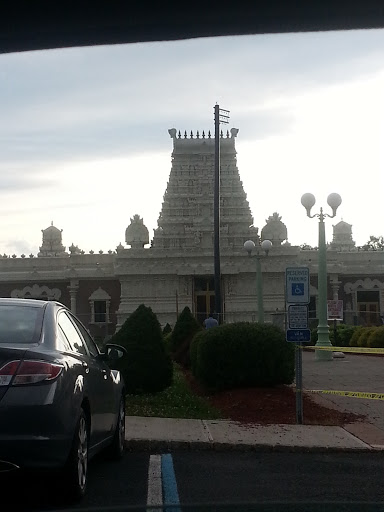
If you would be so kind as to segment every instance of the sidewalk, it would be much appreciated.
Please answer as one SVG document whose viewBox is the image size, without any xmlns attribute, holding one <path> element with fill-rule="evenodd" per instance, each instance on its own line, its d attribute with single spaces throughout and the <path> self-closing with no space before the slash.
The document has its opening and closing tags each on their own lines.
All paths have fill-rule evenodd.
<svg viewBox="0 0 384 512">
<path fill-rule="evenodd" d="M 141 417 L 126 416 L 126 444 L 128 449 L 132 451 L 167 451 L 180 449 L 197 450 L 277 451 L 314 452 L 342 451 L 346 452 L 355 451 L 359 452 L 384 450 L 384 431 L 370 424 L 360 423 L 351 424 L 344 427 L 308 425 L 271 425 L 265 426 L 240 424 L 236 422 L 225 420 L 203 420 Z"/>
</svg>

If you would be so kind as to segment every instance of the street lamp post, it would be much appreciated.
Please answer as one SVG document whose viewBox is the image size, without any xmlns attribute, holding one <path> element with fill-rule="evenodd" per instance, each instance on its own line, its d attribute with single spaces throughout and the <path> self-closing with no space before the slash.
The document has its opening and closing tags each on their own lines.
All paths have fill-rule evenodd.
<svg viewBox="0 0 384 512">
<path fill-rule="evenodd" d="M 263 256 L 259 252 L 259 247 L 265 252 L 265 256 L 268 256 L 269 251 L 272 246 L 272 242 L 269 240 L 264 240 L 261 244 L 257 246 L 252 240 L 248 240 L 244 243 L 244 247 L 251 258 L 252 252 L 256 247 L 256 253 L 254 257 L 256 258 L 256 277 L 257 293 L 258 315 L 258 323 L 264 323 L 264 316 L 263 293 L 263 285 L 261 267 L 261 263 L 260 261 Z"/>
<path fill-rule="evenodd" d="M 301 201 L 307 212 L 307 216 L 311 218 L 319 217 L 319 234 L 318 257 L 318 317 L 319 321 L 317 330 L 318 338 L 317 342 L 315 346 L 320 347 L 332 347 L 329 337 L 329 329 L 327 315 L 327 262 L 326 258 L 327 254 L 324 217 L 332 218 L 336 216 L 336 212 L 342 201 L 340 194 L 333 193 L 328 196 L 327 201 L 332 210 L 332 215 L 323 213 L 323 209 L 320 207 L 320 213 L 311 215 L 311 210 L 316 201 L 314 195 L 310 193 L 307 193 L 302 196 Z M 332 360 L 333 356 L 331 351 L 326 351 L 320 350 L 315 352 L 317 360 L 327 361 Z"/>
<path fill-rule="evenodd" d="M 215 136 L 215 162 L 214 185 L 214 276 L 215 298 L 215 311 L 219 324 L 221 324 L 223 319 L 222 314 L 221 281 L 220 258 L 220 196 L 221 198 L 220 185 L 220 123 L 228 124 L 229 120 L 229 111 L 222 109 L 216 104 L 214 108 Z"/>
</svg>

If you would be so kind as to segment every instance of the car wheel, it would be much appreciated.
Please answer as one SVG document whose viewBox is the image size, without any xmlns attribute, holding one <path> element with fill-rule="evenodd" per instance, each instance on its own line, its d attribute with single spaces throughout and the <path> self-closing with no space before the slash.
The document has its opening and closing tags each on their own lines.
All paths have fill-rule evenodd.
<svg viewBox="0 0 384 512">
<path fill-rule="evenodd" d="M 89 432 L 88 420 L 83 410 L 78 421 L 76 429 L 70 454 L 64 471 L 65 475 L 65 485 L 67 493 L 70 495 L 71 499 L 77 500 L 82 498 L 85 493 L 87 484 L 88 468 L 88 430 Z"/>
<path fill-rule="evenodd" d="M 125 399 L 123 395 L 120 401 L 119 408 L 117 424 L 113 438 L 112 444 L 110 445 L 109 452 L 110 457 L 117 460 L 122 458 L 124 452 L 125 444 Z"/>
</svg>

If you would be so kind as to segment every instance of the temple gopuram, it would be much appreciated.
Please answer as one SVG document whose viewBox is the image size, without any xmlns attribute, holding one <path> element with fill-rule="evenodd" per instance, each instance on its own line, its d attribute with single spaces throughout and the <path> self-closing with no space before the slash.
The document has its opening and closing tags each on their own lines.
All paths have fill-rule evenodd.
<svg viewBox="0 0 384 512">
<path fill-rule="evenodd" d="M 95 337 L 103 338 L 111 336 L 130 314 L 142 303 L 152 308 L 163 326 L 167 323 L 174 326 L 178 313 L 187 305 L 201 323 L 214 308 L 213 212 L 215 140 L 209 132 L 183 133 L 171 128 L 169 132 L 173 145 L 170 171 L 156 228 L 151 238 L 139 212 L 131 218 L 125 233 L 125 245 L 120 244 L 113 250 L 86 253 L 73 244 L 65 250 L 62 231 L 52 224 L 42 231 L 42 243 L 37 255 L 0 255 L 0 296 L 56 300 L 68 306 L 82 321 Z M 220 223 L 221 279 L 223 322 L 257 321 L 256 266 L 243 247 L 245 241 L 251 239 L 257 245 L 267 238 L 273 244 L 268 256 L 261 259 L 263 281 L 265 321 L 284 326 L 285 304 L 285 268 L 295 266 L 308 266 L 310 271 L 310 318 L 315 321 L 317 316 L 317 250 L 291 245 L 288 241 L 288 229 L 277 212 L 271 213 L 261 230 L 253 225 L 253 219 L 237 166 L 236 141 L 239 129 L 234 128 L 221 135 L 221 200 Z M 380 325 L 384 309 L 384 251 L 360 251 L 353 240 L 351 225 L 342 221 L 333 226 L 333 238 L 327 247 L 328 299 L 342 299 L 344 304 L 343 321 L 351 324 Z"/>
</svg>

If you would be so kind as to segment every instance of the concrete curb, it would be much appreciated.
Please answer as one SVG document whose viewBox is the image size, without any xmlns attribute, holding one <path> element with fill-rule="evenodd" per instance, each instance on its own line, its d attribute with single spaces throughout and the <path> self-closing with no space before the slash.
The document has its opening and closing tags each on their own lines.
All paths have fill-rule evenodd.
<svg viewBox="0 0 384 512">
<path fill-rule="evenodd" d="M 370 446 L 358 448 L 346 447 L 310 446 L 274 445 L 237 443 L 203 442 L 177 441 L 151 440 L 131 439 L 126 441 L 125 445 L 128 452 L 139 452 L 166 453 L 174 451 L 213 451 L 220 452 L 227 451 L 244 452 L 285 453 L 289 452 L 300 453 L 368 453 L 382 451 Z"/>
</svg>

